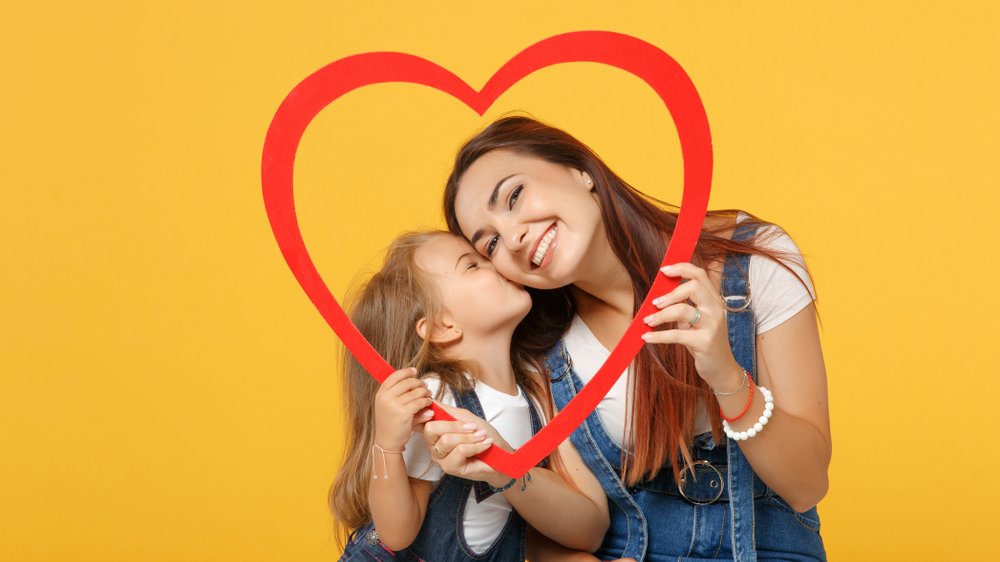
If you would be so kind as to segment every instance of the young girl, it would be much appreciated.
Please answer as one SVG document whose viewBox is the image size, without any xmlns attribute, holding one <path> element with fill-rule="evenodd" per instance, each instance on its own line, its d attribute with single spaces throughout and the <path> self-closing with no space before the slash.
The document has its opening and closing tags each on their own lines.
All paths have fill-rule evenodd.
<svg viewBox="0 0 1000 562">
<path fill-rule="evenodd" d="M 532 119 L 518 116 L 499 119 L 461 147 L 445 191 L 444 211 L 451 231 L 464 236 L 507 278 L 532 289 L 532 312 L 519 327 L 519 336 L 546 350 L 555 406 L 562 409 L 599 369 L 640 308 L 657 274 L 688 279 L 667 295 L 653 295 L 657 311 L 642 320 L 654 330 L 642 335 L 647 344 L 589 418 L 570 437 L 577 450 L 603 486 L 610 503 L 611 525 L 597 556 L 625 556 L 648 561 L 717 559 L 814 561 L 826 559 L 816 505 L 827 493 L 831 443 L 825 369 L 816 322 L 815 297 L 801 254 L 783 230 L 744 211 L 709 211 L 691 262 L 658 270 L 679 215 L 631 187 L 584 144 L 567 133 Z M 446 453 L 457 437 L 436 433 L 427 440 Z"/>
<path fill-rule="evenodd" d="M 389 363 L 402 367 L 380 385 L 350 356 L 345 357 L 349 435 L 346 459 L 331 489 L 330 505 L 338 521 L 353 529 L 341 560 L 429 560 L 435 562 L 486 560 L 524 560 L 526 523 L 565 547 L 593 552 L 600 544 L 610 521 L 604 491 L 567 440 L 551 458 L 572 483 L 551 469 L 536 467 L 516 482 L 472 458 L 494 444 L 510 451 L 526 442 L 541 426 L 552 402 L 542 364 L 512 342 L 514 330 L 530 309 L 531 300 L 524 288 L 503 278 L 463 239 L 446 232 L 424 232 L 402 235 L 391 246 L 382 269 L 366 285 L 353 303 L 352 321 Z M 449 448 L 447 457 L 430 450 L 419 431 L 429 419 L 432 395 L 461 421 L 456 431 L 468 442 Z M 444 474 L 441 467 L 460 467 L 462 474 Z"/>
</svg>

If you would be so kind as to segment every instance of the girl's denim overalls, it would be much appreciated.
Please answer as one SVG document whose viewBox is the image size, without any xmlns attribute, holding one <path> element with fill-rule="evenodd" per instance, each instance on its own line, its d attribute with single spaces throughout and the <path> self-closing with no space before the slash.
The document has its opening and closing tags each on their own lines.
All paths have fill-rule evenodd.
<svg viewBox="0 0 1000 562">
<path fill-rule="evenodd" d="M 695 464 L 694 470 L 685 470 L 680 488 L 675 484 L 670 466 L 663 467 L 658 476 L 629 488 L 619 478 L 622 450 L 609 435 L 595 410 L 571 436 L 571 441 L 602 485 L 609 499 L 611 526 L 596 556 L 602 560 L 630 557 L 640 561 L 660 562 L 669 560 L 676 562 L 712 559 L 731 559 L 741 562 L 772 560 L 814 561 L 826 559 L 816 507 L 800 515 L 760 480 L 734 441 L 715 444 L 710 432 L 695 436 L 692 453 Z M 755 324 L 748 290 L 749 256 L 732 254 L 726 259 L 722 287 L 728 306 L 741 311 L 727 313 L 729 339 L 735 359 L 756 379 Z M 549 351 L 547 364 L 553 379 L 552 388 L 557 407 L 561 410 L 583 386 L 562 341 Z M 754 231 L 752 226 L 735 229 L 733 239 L 744 240 Z"/>
<path fill-rule="evenodd" d="M 477 501 L 481 501 L 492 495 L 486 483 L 468 480 L 445 474 L 439 484 L 430 494 L 423 524 L 413 543 L 403 550 L 393 551 L 384 546 L 379 540 L 372 521 L 352 532 L 340 562 L 382 561 L 429 562 L 476 562 L 525 561 L 525 536 L 526 524 L 518 513 L 512 509 L 501 534 L 485 552 L 477 555 L 466 543 L 464 531 L 464 513 L 471 489 L 475 488 Z M 468 410 L 481 418 L 485 418 L 481 404 L 474 391 L 455 393 L 457 406 Z M 528 401 L 533 435 L 541 429 L 542 423 L 533 401 L 529 396 Z"/>
</svg>

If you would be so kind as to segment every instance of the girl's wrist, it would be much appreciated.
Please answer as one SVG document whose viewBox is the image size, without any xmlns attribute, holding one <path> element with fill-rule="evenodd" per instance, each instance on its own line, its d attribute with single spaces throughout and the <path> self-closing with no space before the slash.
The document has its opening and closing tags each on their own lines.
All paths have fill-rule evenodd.
<svg viewBox="0 0 1000 562">
<path fill-rule="evenodd" d="M 378 447 L 387 451 L 402 451 L 405 447 L 408 441 L 400 442 L 402 443 L 393 442 L 392 440 L 380 438 L 377 434 L 374 438 L 374 444 Z"/>
</svg>

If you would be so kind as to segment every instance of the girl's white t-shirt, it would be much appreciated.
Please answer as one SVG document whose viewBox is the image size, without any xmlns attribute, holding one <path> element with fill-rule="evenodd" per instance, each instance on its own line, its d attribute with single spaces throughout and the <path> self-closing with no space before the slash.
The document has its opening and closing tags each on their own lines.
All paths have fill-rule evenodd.
<svg viewBox="0 0 1000 562">
<path fill-rule="evenodd" d="M 809 287 L 808 292 L 794 275 L 769 258 L 759 255 L 751 255 L 749 265 L 749 282 L 752 295 L 750 306 L 755 316 L 755 330 L 758 335 L 774 328 L 797 313 L 815 299 L 815 291 L 810 278 L 802 265 L 803 259 L 800 250 L 788 235 L 779 226 L 766 227 L 772 231 L 762 241 L 763 247 L 794 253 L 794 260 L 782 260 L 797 273 Z M 581 318 L 576 315 L 563 339 L 573 362 L 573 367 L 585 384 L 590 381 L 610 355 L 610 351 L 600 342 Z M 625 441 L 625 428 L 630 417 L 627 369 L 596 408 L 600 420 L 610 436 L 621 446 Z M 710 431 L 710 422 L 705 411 L 702 407 L 695 425 L 698 433 Z M 738 214 L 737 222 L 741 222 L 749 216 L 742 212 Z"/>
<path fill-rule="evenodd" d="M 482 406 L 485 418 L 513 448 L 519 448 L 533 436 L 527 397 L 519 386 L 517 396 L 504 393 L 476 380 L 474 389 Z M 466 542 L 472 550 L 478 554 L 486 551 L 500 535 L 512 508 L 508 500 L 500 493 L 494 494 L 480 503 L 476 502 L 474 488 L 467 499 L 464 515 L 464 533 Z M 436 463 L 422 434 L 414 433 L 405 448 L 403 455 L 409 477 L 435 482 L 435 487 L 445 473 Z M 434 397 L 440 386 L 440 380 L 435 377 L 424 378 Z M 450 406 L 457 406 L 450 389 L 446 388 L 441 402 Z M 540 420 L 545 423 L 544 413 L 537 401 L 533 401 Z"/>
</svg>

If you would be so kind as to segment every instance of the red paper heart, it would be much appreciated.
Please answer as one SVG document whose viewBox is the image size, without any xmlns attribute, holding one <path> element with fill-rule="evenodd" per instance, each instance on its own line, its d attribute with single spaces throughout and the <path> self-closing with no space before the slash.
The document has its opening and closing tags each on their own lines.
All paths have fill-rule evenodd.
<svg viewBox="0 0 1000 562">
<path fill-rule="evenodd" d="M 405 53 L 385 52 L 364 53 L 343 58 L 318 70 L 298 84 L 281 103 L 269 127 L 264 143 L 262 165 L 263 198 L 270 223 L 282 254 L 303 289 L 330 326 L 364 367 L 380 382 L 396 370 L 380 356 L 354 326 L 327 287 L 312 262 L 298 227 L 293 198 L 293 167 L 298 145 L 307 126 L 321 110 L 344 94 L 367 85 L 392 82 L 422 84 L 452 95 L 482 116 L 502 93 L 524 77 L 542 68 L 566 62 L 598 62 L 624 70 L 645 81 L 662 99 L 676 124 L 683 156 L 684 184 L 681 213 L 662 264 L 690 261 L 704 220 L 709 198 L 713 159 L 708 120 L 696 88 L 679 64 L 662 50 L 649 43 L 627 35 L 603 31 L 580 31 L 549 37 L 523 50 L 497 71 L 479 92 L 452 73 L 428 60 Z M 679 279 L 658 275 L 636 317 L 597 374 L 559 414 L 513 455 L 495 446 L 477 456 L 495 469 L 516 479 L 533 467 L 565 440 L 598 405 L 643 345 L 641 334 L 650 330 L 640 319 L 655 311 L 651 296 L 666 294 L 678 285 Z M 434 404 L 435 419 L 453 420 L 443 409 Z"/>
</svg>

